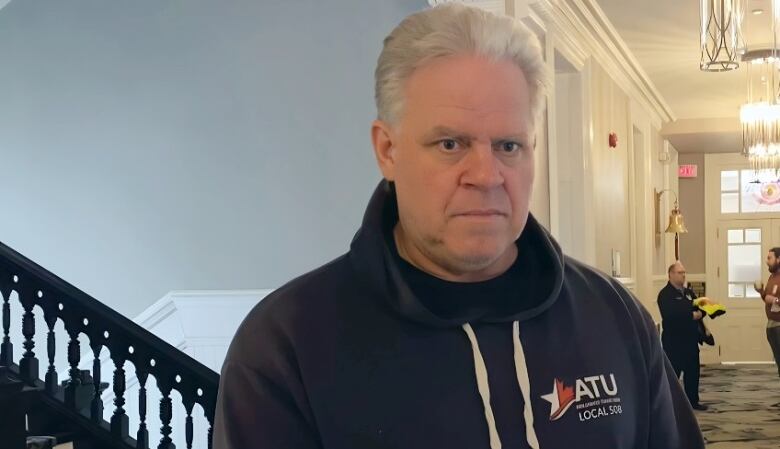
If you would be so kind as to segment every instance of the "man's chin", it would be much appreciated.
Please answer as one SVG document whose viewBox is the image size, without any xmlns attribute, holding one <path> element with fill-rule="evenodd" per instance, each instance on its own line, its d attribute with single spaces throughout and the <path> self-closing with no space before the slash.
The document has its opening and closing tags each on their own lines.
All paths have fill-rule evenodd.
<svg viewBox="0 0 780 449">
<path fill-rule="evenodd" d="M 454 251 L 452 263 L 458 265 L 459 271 L 466 272 L 475 272 L 490 271 L 497 266 L 504 265 L 511 266 L 515 259 L 509 260 L 508 248 L 499 247 L 487 248 L 483 247 L 469 250 Z"/>
<path fill-rule="evenodd" d="M 461 272 L 476 272 L 485 270 L 496 264 L 500 257 L 494 254 L 466 254 L 458 256 L 453 262 Z"/>
</svg>

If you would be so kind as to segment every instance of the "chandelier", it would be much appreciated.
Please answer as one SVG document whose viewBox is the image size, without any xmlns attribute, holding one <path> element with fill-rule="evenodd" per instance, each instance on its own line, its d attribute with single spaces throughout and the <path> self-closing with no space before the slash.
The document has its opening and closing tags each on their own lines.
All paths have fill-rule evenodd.
<svg viewBox="0 0 780 449">
<path fill-rule="evenodd" d="M 740 32 L 741 23 L 744 16 L 742 0 L 700 0 L 700 46 L 701 52 L 700 69 L 704 71 L 729 71 L 739 67 L 739 50 L 742 38 Z"/>
<path fill-rule="evenodd" d="M 778 171 L 780 167 L 780 106 L 776 102 L 766 101 L 744 103 L 740 109 L 740 118 L 743 142 L 742 154 L 748 158 L 753 170 L 771 170 Z M 776 69 L 776 63 L 764 63 Z"/>
<path fill-rule="evenodd" d="M 771 170 L 777 173 L 780 167 L 780 95 L 778 69 L 780 69 L 780 60 L 777 48 L 776 25 L 778 18 L 776 0 L 772 0 L 771 35 L 771 48 L 746 51 L 742 57 L 742 61 L 747 63 L 748 92 L 747 103 L 742 105 L 740 109 L 740 119 L 742 130 L 742 154 L 747 157 L 753 170 Z"/>
</svg>

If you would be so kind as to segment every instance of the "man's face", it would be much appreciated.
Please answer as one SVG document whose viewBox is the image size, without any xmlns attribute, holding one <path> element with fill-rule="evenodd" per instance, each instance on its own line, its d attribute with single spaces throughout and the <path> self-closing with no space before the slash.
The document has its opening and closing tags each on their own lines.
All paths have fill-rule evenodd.
<svg viewBox="0 0 780 449">
<path fill-rule="evenodd" d="M 669 279 L 672 284 L 677 287 L 682 287 L 685 283 L 686 277 L 686 273 L 685 269 L 683 265 L 679 263 L 674 266 L 669 274 Z"/>
<path fill-rule="evenodd" d="M 780 259 L 776 258 L 774 252 L 770 251 L 767 254 L 766 258 L 766 262 L 768 269 L 769 273 L 774 273 L 779 269 L 778 265 L 780 265 Z"/>
<path fill-rule="evenodd" d="M 522 71 L 508 61 L 493 62 L 483 57 L 464 55 L 437 59 L 417 69 L 407 81 L 403 114 L 394 126 L 377 121 L 372 130 L 377 158 L 384 177 L 395 183 L 399 210 L 399 227 L 395 230 L 400 249 L 410 253 L 414 262 L 444 278 L 474 280 L 491 277 L 509 267 L 516 257 L 515 241 L 527 222 L 534 172 L 533 130 L 528 85 Z"/>
</svg>

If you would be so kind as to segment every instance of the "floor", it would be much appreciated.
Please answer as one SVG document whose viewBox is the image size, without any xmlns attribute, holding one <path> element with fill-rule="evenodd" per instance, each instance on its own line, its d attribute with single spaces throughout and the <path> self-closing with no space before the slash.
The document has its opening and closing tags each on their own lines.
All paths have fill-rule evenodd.
<svg viewBox="0 0 780 449">
<path fill-rule="evenodd" d="M 696 412 L 708 449 L 780 449 L 780 381 L 776 366 L 772 365 L 710 365 L 702 367 L 700 387 L 701 402 L 709 405 L 709 410 Z"/>
</svg>

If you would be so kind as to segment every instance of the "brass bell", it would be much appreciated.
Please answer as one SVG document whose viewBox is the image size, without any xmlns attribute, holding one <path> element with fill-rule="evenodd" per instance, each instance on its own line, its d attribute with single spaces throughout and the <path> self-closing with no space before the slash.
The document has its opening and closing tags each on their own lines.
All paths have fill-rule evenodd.
<svg viewBox="0 0 780 449">
<path fill-rule="evenodd" d="M 672 210 L 669 217 L 669 224 L 665 231 L 667 233 L 687 233 L 688 231 L 685 226 L 683 217 L 676 201 L 674 207 Z"/>
</svg>

